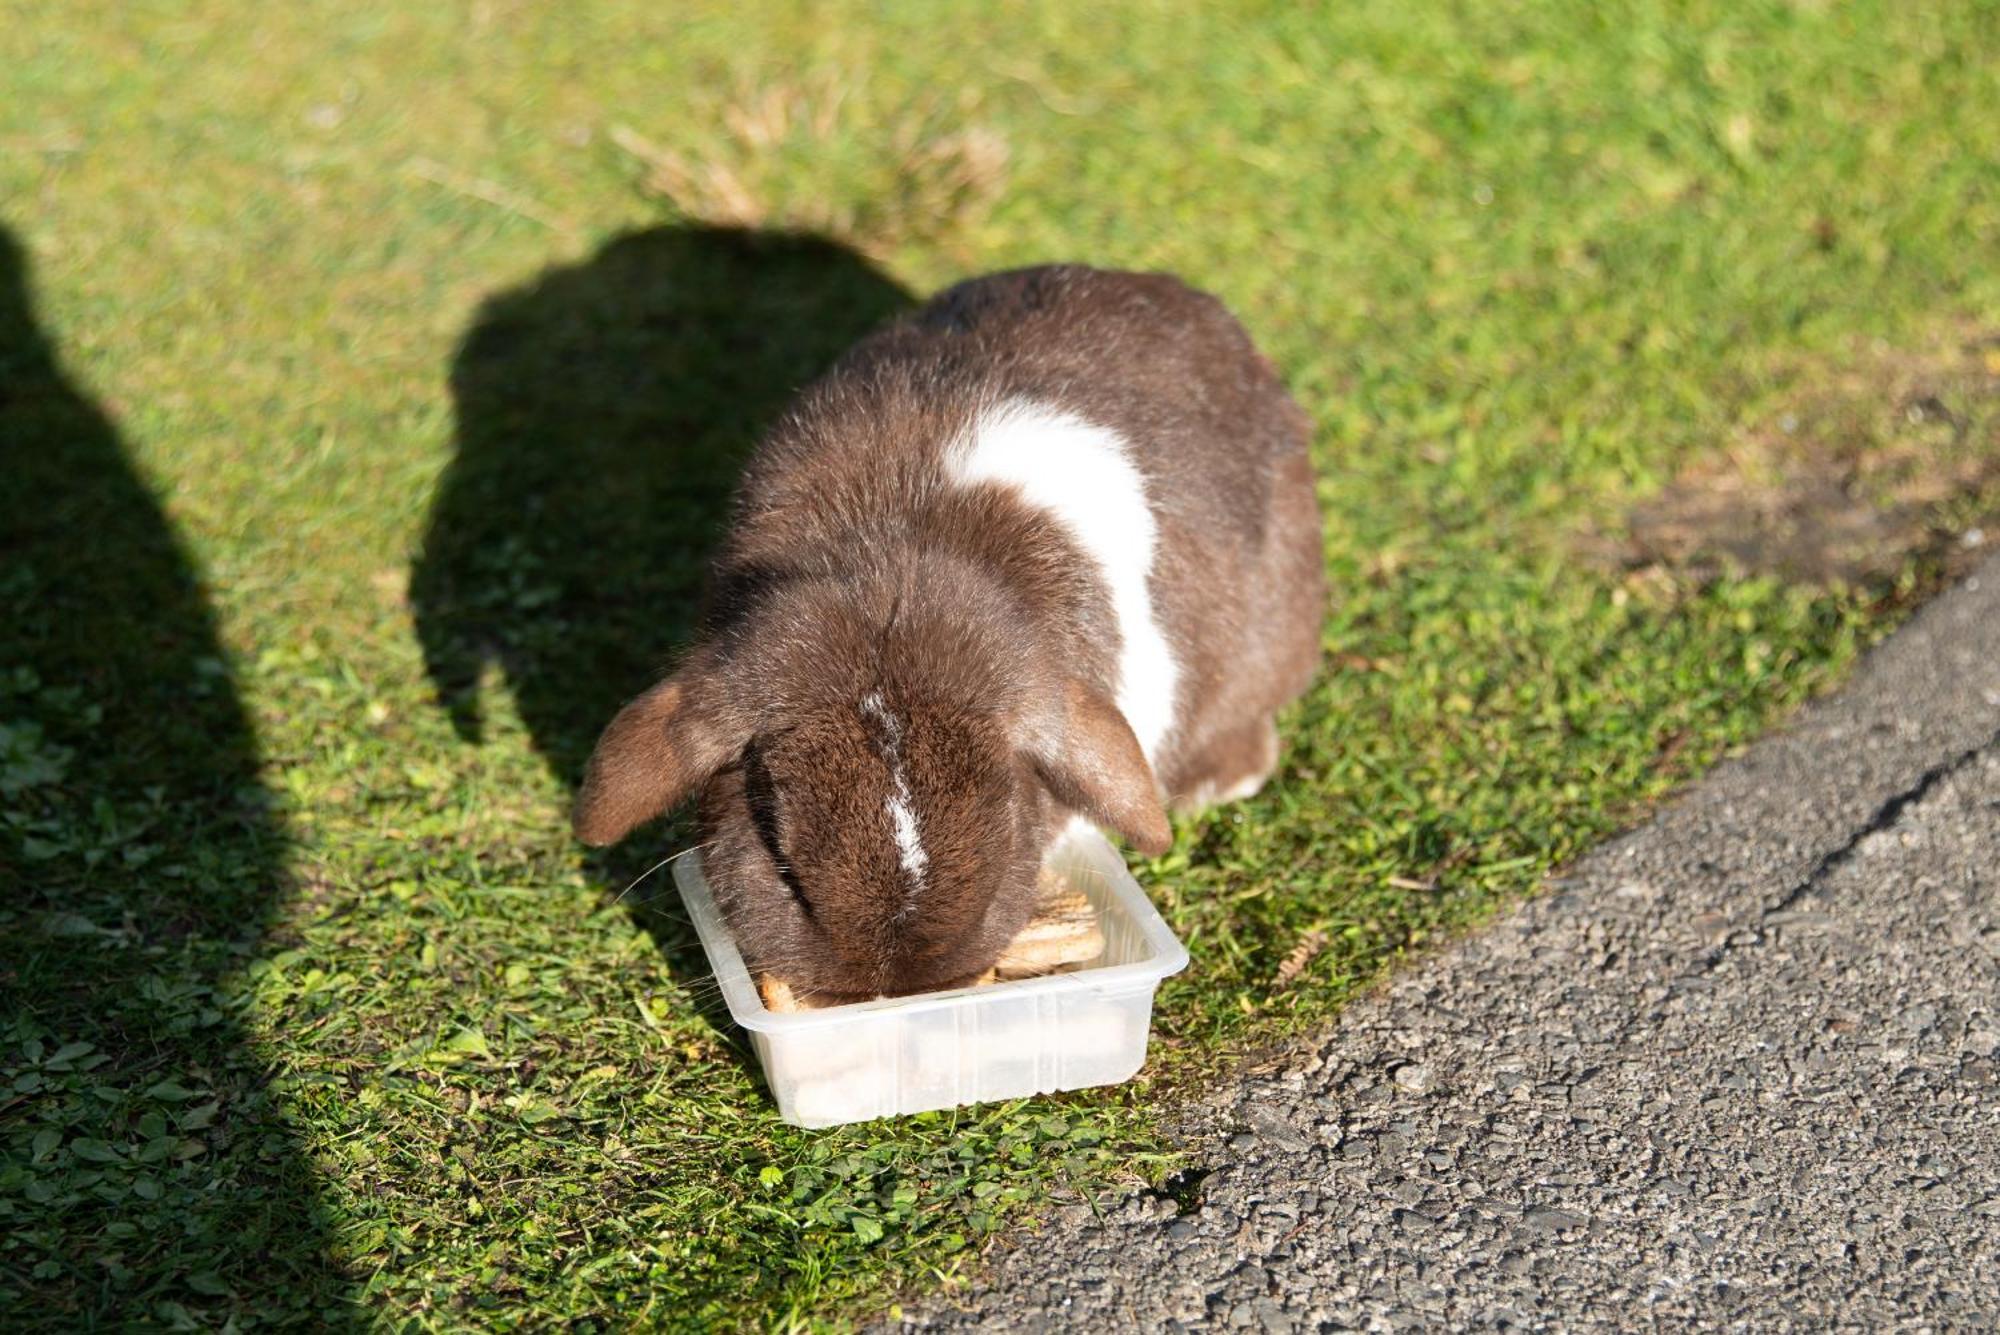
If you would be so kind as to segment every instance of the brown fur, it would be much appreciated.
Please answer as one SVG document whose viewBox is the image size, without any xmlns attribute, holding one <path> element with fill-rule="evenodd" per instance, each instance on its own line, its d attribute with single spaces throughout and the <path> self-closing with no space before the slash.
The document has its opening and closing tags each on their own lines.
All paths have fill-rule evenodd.
<svg viewBox="0 0 2000 1335">
<path fill-rule="evenodd" d="M 1154 853 L 1170 842 L 1162 799 L 1188 804 L 1268 773 L 1276 758 L 1271 714 L 1306 686 L 1316 663 L 1323 591 L 1319 525 L 1303 415 L 1221 305 L 1170 278 L 1056 266 L 975 279 L 865 340 L 801 397 L 752 459 L 714 575 L 703 640 L 676 675 L 623 710 L 601 740 L 578 801 L 576 829 L 588 842 L 611 842 L 701 787 L 701 832 L 710 879 L 751 965 L 789 979 L 803 998 L 895 994 L 952 986 L 983 972 L 1032 911 L 1041 853 L 1075 811 Z M 1119 433 L 1145 482 L 1159 537 L 1149 587 L 1180 672 L 1174 727 L 1150 766 L 1116 706 L 1116 625 L 1101 575 L 1058 524 L 1002 488 L 948 483 L 941 454 L 983 408 L 1013 398 L 1033 399 Z M 900 861 L 883 798 L 898 763 L 906 776 L 929 864 L 917 881 Z M 889 738 L 858 702 L 877 695 L 901 733 Z"/>
</svg>

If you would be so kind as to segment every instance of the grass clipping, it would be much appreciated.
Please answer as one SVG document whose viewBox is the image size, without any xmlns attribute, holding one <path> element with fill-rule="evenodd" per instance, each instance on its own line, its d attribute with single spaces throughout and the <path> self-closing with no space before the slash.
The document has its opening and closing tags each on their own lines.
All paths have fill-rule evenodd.
<svg viewBox="0 0 2000 1335">
<path fill-rule="evenodd" d="M 995 965 L 974 981 L 976 987 L 1077 969 L 1101 957 L 1106 946 L 1096 913 L 1087 896 L 1054 871 L 1045 867 L 1039 875 L 1037 907 L 1028 924 L 1011 940 Z M 758 984 L 766 1008 L 774 1013 L 791 1013 L 816 1008 L 811 1000 L 800 998 L 785 981 L 766 974 Z"/>
</svg>

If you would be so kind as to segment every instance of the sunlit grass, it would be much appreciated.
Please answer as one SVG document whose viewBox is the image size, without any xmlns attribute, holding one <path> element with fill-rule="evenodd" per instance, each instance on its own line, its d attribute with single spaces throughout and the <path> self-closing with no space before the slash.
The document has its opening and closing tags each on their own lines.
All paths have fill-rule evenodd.
<svg viewBox="0 0 2000 1335">
<path fill-rule="evenodd" d="M 58 357 L 76 402 L 23 415 L 0 384 L 8 534 L 62 508 L 105 553 L 129 541 L 148 578 L 0 547 L 0 861 L 5 1009 L 0 1011 L 0 1309 L 10 1327 L 365 1317 L 406 1326 L 807 1324 L 868 1312 L 966 1265 L 983 1237 L 1059 1192 L 1091 1193 L 1164 1170 L 1161 1100 L 1220 1077 L 1236 1054 L 1328 1017 L 1405 952 L 1481 919 L 1839 673 L 1942 568 L 1929 548 L 1863 589 L 1800 584 L 1758 571 L 1629 574 L 1610 559 L 1627 507 L 1791 414 L 1810 424 L 1833 383 L 1882 444 L 1904 405 L 1865 383 L 1885 349 L 1950 346 L 1954 455 L 1992 456 L 1993 311 L 2000 308 L 2000 13 L 1992 5 L 968 6 L 230 3 L 0 10 L 0 219 L 30 261 L 35 341 Z M 1315 417 L 1334 594 L 1322 683 L 1291 715 L 1283 776 L 1255 802 L 1184 824 L 1172 855 L 1139 871 L 1195 958 L 1160 994 L 1149 1078 L 1120 1089 L 811 1134 L 781 1126 L 714 1006 L 662 875 L 613 900 L 677 835 L 607 860 L 584 856 L 563 820 L 580 746 L 680 634 L 735 458 L 783 392 L 873 319 L 963 273 L 1054 258 L 1176 270 L 1231 302 Z M 19 466 L 95 431 L 91 472 Z M 738 242 L 722 226 L 831 232 L 830 244 Z M 1944 529 L 1977 514 L 1964 494 L 1934 500 Z M 134 606 L 74 617 L 94 587 Z"/>
</svg>

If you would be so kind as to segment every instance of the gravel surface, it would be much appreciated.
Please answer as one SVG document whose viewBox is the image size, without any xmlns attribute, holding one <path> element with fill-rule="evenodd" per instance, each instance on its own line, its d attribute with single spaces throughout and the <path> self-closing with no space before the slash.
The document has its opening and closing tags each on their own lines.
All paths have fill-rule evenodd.
<svg viewBox="0 0 2000 1335">
<path fill-rule="evenodd" d="M 1073 1205 L 998 1255 L 984 1283 L 911 1320 L 938 1329 L 1288 1330 L 1432 1325 L 1561 1328 L 1644 1324 L 1995 1327 L 2000 1317 L 2000 565 L 1993 560 L 1872 655 L 1849 688 L 1711 775 L 1645 826 L 1593 852 L 1544 897 L 1350 1007 L 1332 1032 L 1189 1113 L 1183 1131 L 1198 1164 L 1165 1194 L 1134 1195 L 1099 1218 Z"/>
</svg>

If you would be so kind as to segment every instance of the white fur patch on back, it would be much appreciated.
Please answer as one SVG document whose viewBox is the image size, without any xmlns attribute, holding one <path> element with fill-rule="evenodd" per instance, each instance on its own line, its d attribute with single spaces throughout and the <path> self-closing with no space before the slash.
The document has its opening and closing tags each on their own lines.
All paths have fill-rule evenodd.
<svg viewBox="0 0 2000 1335">
<path fill-rule="evenodd" d="M 891 790 L 885 804 L 901 866 L 911 881 L 910 898 L 914 899 L 928 867 L 928 854 L 923 845 L 912 793 L 901 757 L 902 722 L 890 711 L 879 693 L 871 691 L 859 701 L 861 712 L 877 724 L 883 732 L 885 757 L 891 769 Z"/>
<path fill-rule="evenodd" d="M 1174 725 L 1178 666 L 1154 609 L 1148 583 L 1157 541 L 1157 528 L 1141 476 L 1118 433 L 1061 410 L 1027 400 L 1013 400 L 986 410 L 945 454 L 949 475 L 962 486 L 991 483 L 1015 487 L 1026 502 L 1046 510 L 1099 567 L 1107 586 L 1120 637 L 1116 702 L 1151 764 Z"/>
</svg>

